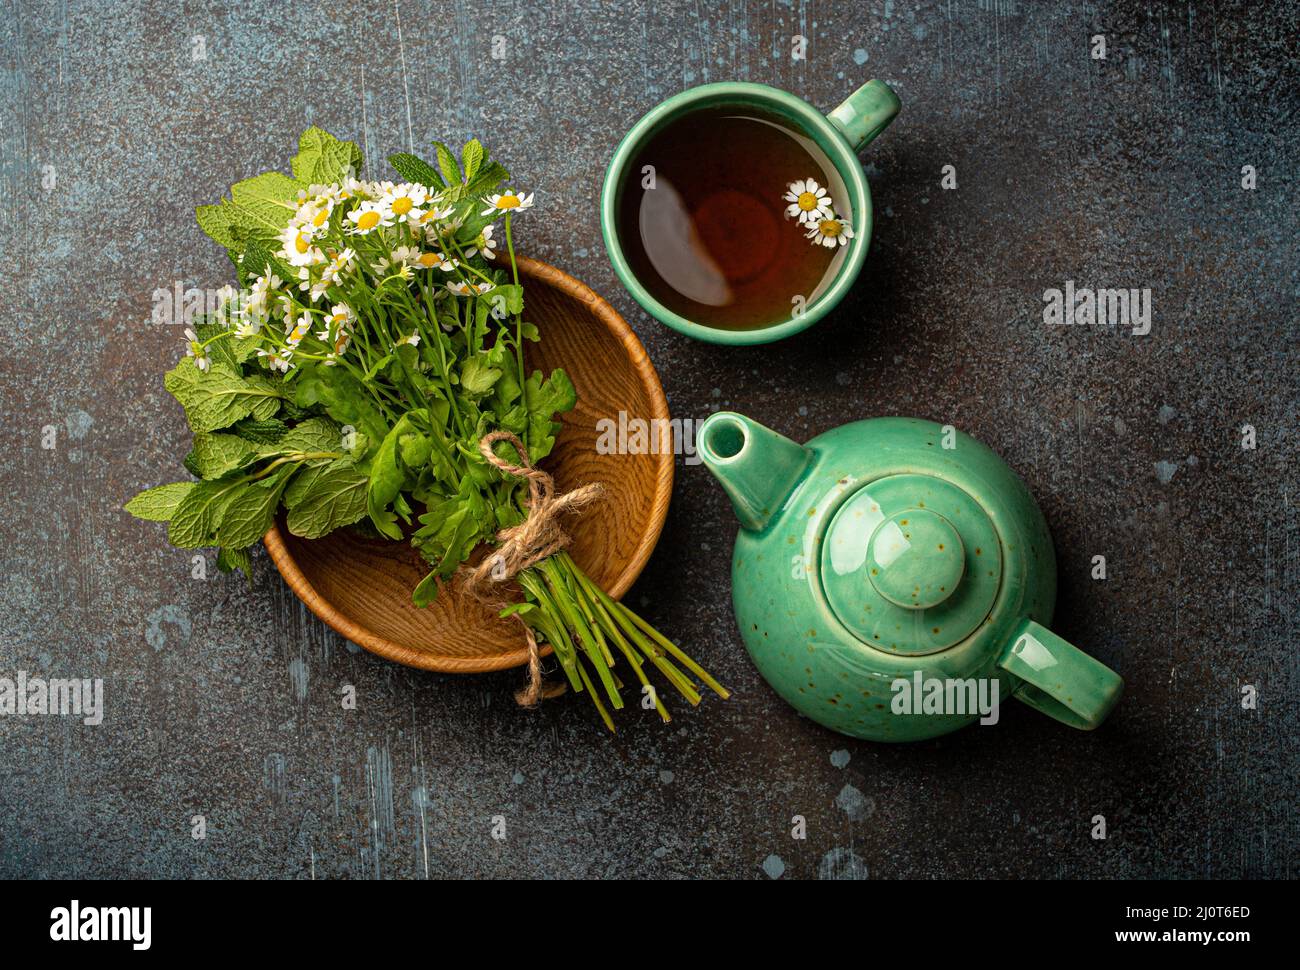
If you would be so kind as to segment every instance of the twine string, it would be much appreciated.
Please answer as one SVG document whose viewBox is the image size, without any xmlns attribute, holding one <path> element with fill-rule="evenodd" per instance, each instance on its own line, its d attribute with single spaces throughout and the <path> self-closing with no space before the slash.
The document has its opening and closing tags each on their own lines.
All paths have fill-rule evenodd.
<svg viewBox="0 0 1300 970">
<path fill-rule="evenodd" d="M 559 517 L 562 513 L 582 510 L 601 496 L 604 486 L 595 482 L 558 495 L 551 475 L 533 465 L 522 441 L 509 431 L 498 430 L 485 435 L 479 442 L 479 450 L 486 461 L 501 472 L 528 481 L 529 495 L 526 519 L 520 524 L 500 530 L 496 536 L 497 550 L 480 564 L 465 571 L 463 577 L 463 590 L 479 600 L 494 600 L 486 591 L 490 583 L 507 581 L 570 545 L 571 538 L 560 526 Z M 515 695 L 520 706 L 534 706 L 541 700 L 564 692 L 564 685 L 548 686 L 543 683 L 540 652 L 532 627 L 518 615 L 514 615 L 524 629 L 528 650 L 528 684 Z M 521 463 L 513 464 L 499 457 L 492 448 L 499 441 L 510 443 Z"/>
</svg>

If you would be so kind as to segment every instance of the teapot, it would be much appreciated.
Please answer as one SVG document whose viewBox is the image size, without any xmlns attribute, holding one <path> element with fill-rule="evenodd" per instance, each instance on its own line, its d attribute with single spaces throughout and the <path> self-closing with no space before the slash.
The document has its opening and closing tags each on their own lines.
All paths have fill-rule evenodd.
<svg viewBox="0 0 1300 970">
<path fill-rule="evenodd" d="M 960 431 L 924 420 L 893 417 L 850 422 L 800 445 L 736 412 L 713 413 L 698 429 L 696 451 L 727 493 L 740 523 L 732 563 L 733 609 L 747 649 L 763 678 L 789 703 L 816 722 L 846 735 L 877 741 L 920 740 L 946 734 L 976 720 L 995 723 L 997 699 L 1009 695 L 1072 727 L 1091 731 L 1105 719 L 1122 693 L 1123 681 L 1115 672 L 1048 630 L 1057 595 L 1055 554 L 1045 520 L 1023 482 L 993 451 Z"/>
</svg>

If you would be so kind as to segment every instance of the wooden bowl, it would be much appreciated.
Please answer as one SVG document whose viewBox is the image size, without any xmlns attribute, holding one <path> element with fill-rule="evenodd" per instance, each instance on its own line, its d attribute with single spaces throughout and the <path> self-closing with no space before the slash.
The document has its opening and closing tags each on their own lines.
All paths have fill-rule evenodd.
<svg viewBox="0 0 1300 970">
<path fill-rule="evenodd" d="M 632 418 L 668 420 L 668 408 L 660 381 L 639 339 L 613 307 L 584 284 L 546 263 L 522 257 L 517 263 L 525 286 L 526 318 L 540 327 L 542 342 L 527 347 L 528 369 L 564 368 L 579 395 L 576 409 L 562 416 L 563 427 L 552 455 L 543 463 L 561 492 L 596 480 L 605 484 L 605 497 L 582 513 L 565 516 L 564 528 L 574 539 L 569 551 L 588 575 L 617 600 L 627 591 L 643 569 L 661 533 L 671 494 L 675 458 L 668 448 L 657 454 L 602 454 L 597 451 L 598 421 L 606 417 L 618 424 L 620 410 Z M 263 539 L 281 576 L 314 614 L 347 639 L 389 660 L 428 670 L 465 673 L 499 670 L 524 664 L 528 657 L 521 630 L 516 621 L 503 621 L 478 604 L 444 589 L 434 604 L 423 610 L 411 603 L 411 592 L 429 569 L 416 551 L 403 542 L 367 538 L 345 528 L 318 540 L 306 540 L 289 533 L 280 520 Z"/>
</svg>

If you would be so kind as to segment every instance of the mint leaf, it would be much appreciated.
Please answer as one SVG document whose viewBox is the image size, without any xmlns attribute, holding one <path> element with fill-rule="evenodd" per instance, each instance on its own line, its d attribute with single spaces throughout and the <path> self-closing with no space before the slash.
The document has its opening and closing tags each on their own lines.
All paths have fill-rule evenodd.
<svg viewBox="0 0 1300 970">
<path fill-rule="evenodd" d="M 228 249 L 241 249 L 241 240 L 236 228 L 239 223 L 238 213 L 234 211 L 234 204 L 224 199 L 216 204 L 197 207 L 195 211 L 197 223 L 206 234 L 220 245 Z"/>
<path fill-rule="evenodd" d="M 414 155 L 407 153 L 396 153 L 388 157 L 389 163 L 405 180 L 435 189 L 441 189 L 445 187 L 445 182 L 435 169 L 426 162 Z"/>
<path fill-rule="evenodd" d="M 367 515 L 367 489 L 370 477 L 358 470 L 350 460 L 344 459 L 329 464 L 305 469 L 296 476 L 284 493 L 284 503 L 290 510 L 287 519 L 288 529 L 295 535 L 310 539 L 319 538 L 340 527 L 354 523 Z"/>
<path fill-rule="evenodd" d="M 235 549 L 224 547 L 218 549 L 217 560 L 218 570 L 223 573 L 233 572 L 238 569 L 243 571 L 249 578 L 251 584 L 251 557 L 248 548 Z"/>
<path fill-rule="evenodd" d="M 138 518 L 151 521 L 170 521 L 177 507 L 195 486 L 195 482 L 178 482 L 159 486 L 141 492 L 126 503 L 123 509 Z"/>
<path fill-rule="evenodd" d="M 257 458 L 259 454 L 258 450 L 236 435 L 220 433 L 200 433 L 195 436 L 192 449 L 184 462 L 187 469 L 201 479 L 216 479 L 245 466 Z"/>
<path fill-rule="evenodd" d="M 328 418 L 314 417 L 294 426 L 276 445 L 277 449 L 285 453 L 314 452 L 342 452 L 342 437 L 340 427 Z"/>
<path fill-rule="evenodd" d="M 241 480 L 204 481 L 197 483 L 177 506 L 171 517 L 168 534 L 169 542 L 181 548 L 194 548 L 212 544 L 212 537 L 227 504 L 238 489 L 247 487 Z"/>
<path fill-rule="evenodd" d="M 446 182 L 450 187 L 462 183 L 462 178 L 460 170 L 454 155 L 442 142 L 434 142 L 439 167 Z"/>
<path fill-rule="evenodd" d="M 300 137 L 298 154 L 293 157 L 291 165 L 294 178 L 303 183 L 326 185 L 341 181 L 349 175 L 354 175 L 360 169 L 362 158 L 361 148 L 353 142 L 340 140 L 322 129 L 312 126 L 305 130 Z"/>
<path fill-rule="evenodd" d="M 489 193 L 510 178 L 509 172 L 501 165 L 495 162 L 491 162 L 481 169 L 476 177 L 465 185 L 457 198 L 476 198 Z"/>
<path fill-rule="evenodd" d="M 265 275 L 276 275 L 281 281 L 287 283 L 297 278 L 297 274 L 276 256 L 269 245 L 261 241 L 252 241 L 247 244 L 239 268 L 242 281 L 248 286 L 257 277 Z"/>
<path fill-rule="evenodd" d="M 235 354 L 237 340 L 225 324 L 217 322 L 196 324 L 195 330 L 200 342 L 213 341 L 207 345 L 206 353 L 213 364 L 224 364 L 237 373 L 239 369 L 239 361 Z M 208 319 L 216 319 L 214 315 Z"/>
<path fill-rule="evenodd" d="M 270 528 L 283 490 L 297 466 L 283 466 L 268 478 L 248 483 L 236 489 L 223 504 L 213 529 L 216 541 L 222 546 L 241 548 L 257 542 Z"/>
<path fill-rule="evenodd" d="M 273 235 L 282 231 L 298 208 L 297 192 L 306 186 L 297 180 L 281 173 L 272 171 L 236 183 L 231 190 L 233 204 L 238 209 L 237 217 L 241 223 Z"/>
<path fill-rule="evenodd" d="M 463 146 L 462 157 L 465 181 L 469 182 L 473 179 L 486 155 L 484 148 L 477 139 L 472 139 Z"/>
<path fill-rule="evenodd" d="M 199 370 L 191 358 L 185 358 L 165 376 L 164 387 L 184 406 L 191 429 L 196 432 L 207 432 L 220 430 L 243 418 L 250 416 L 262 420 L 272 417 L 278 409 L 283 392 L 276 382 L 261 376 L 242 377 L 228 366 L 214 363 L 206 372 Z"/>
<path fill-rule="evenodd" d="M 272 445 L 281 440 L 288 431 L 288 427 L 285 422 L 277 418 L 262 420 L 247 418 L 237 422 L 229 428 L 230 433 L 236 434 L 242 439 L 255 445 Z"/>
</svg>

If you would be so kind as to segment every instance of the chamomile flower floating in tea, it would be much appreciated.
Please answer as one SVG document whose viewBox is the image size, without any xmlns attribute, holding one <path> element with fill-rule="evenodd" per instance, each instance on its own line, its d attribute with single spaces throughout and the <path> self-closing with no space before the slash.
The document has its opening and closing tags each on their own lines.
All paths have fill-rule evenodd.
<svg viewBox="0 0 1300 970">
<path fill-rule="evenodd" d="M 623 707 L 615 664 L 629 683 L 636 682 L 666 722 L 668 714 L 645 674 L 653 666 L 694 705 L 701 697 L 689 674 L 724 697 L 726 692 L 672 642 L 593 583 L 564 550 L 568 540 L 556 517 L 593 501 L 602 486 L 594 483 L 563 495 L 534 463 L 549 455 L 561 426 L 555 417 L 576 405 L 576 392 L 564 371 L 526 373 L 522 345 L 542 337 L 523 317 L 524 301 L 511 233 L 512 214 L 533 207 L 534 194 L 499 189 L 509 174 L 472 140 L 458 161 L 446 147 L 436 143 L 438 168 L 410 154 L 391 157 L 404 183 L 359 180 L 360 149 L 315 128 L 303 134 L 291 177 L 272 171 L 235 185 L 231 199 L 197 210 L 199 224 L 233 259 L 240 286 L 224 292 L 218 311 L 186 331 L 187 353 L 165 379 L 165 387 L 182 403 L 195 438 L 185 465 L 198 479 L 146 490 L 126 504 L 140 518 L 168 522 L 168 538 L 179 547 L 217 546 L 219 568 L 251 570 L 249 547 L 260 540 L 282 509 L 289 532 L 310 539 L 350 525 L 416 547 L 432 570 L 411 592 L 417 605 L 429 605 L 448 581 L 518 623 L 530 649 L 529 682 L 519 701 L 531 705 L 543 695 L 539 641 L 552 647 L 571 689 L 588 692 L 605 724 L 614 727 L 607 706 Z M 511 578 L 523 590 L 524 601 L 508 604 L 497 588 Z M 504 216 L 504 255 L 498 264 L 493 221 Z M 479 545 L 493 550 L 483 564 L 471 567 L 466 561 Z"/>
<path fill-rule="evenodd" d="M 729 330 L 760 329 L 789 320 L 794 308 L 811 304 L 829 286 L 843 260 L 827 248 L 810 246 L 799 231 L 829 212 L 848 191 L 834 164 L 816 142 L 780 116 L 719 103 L 683 113 L 646 135 L 624 167 L 624 178 L 614 198 L 614 228 L 628 272 L 649 298 L 682 323 Z"/>
<path fill-rule="evenodd" d="M 800 224 L 807 224 L 830 215 L 832 211 L 832 203 L 825 188 L 819 185 L 815 179 L 809 178 L 789 183 L 784 199 L 792 204 L 785 209 L 786 218 L 797 218 Z"/>
<path fill-rule="evenodd" d="M 854 235 L 853 231 L 846 221 L 832 214 L 832 215 L 812 223 L 805 234 L 806 238 L 813 240 L 815 244 L 819 244 L 828 248 L 847 245 Z"/>
</svg>

